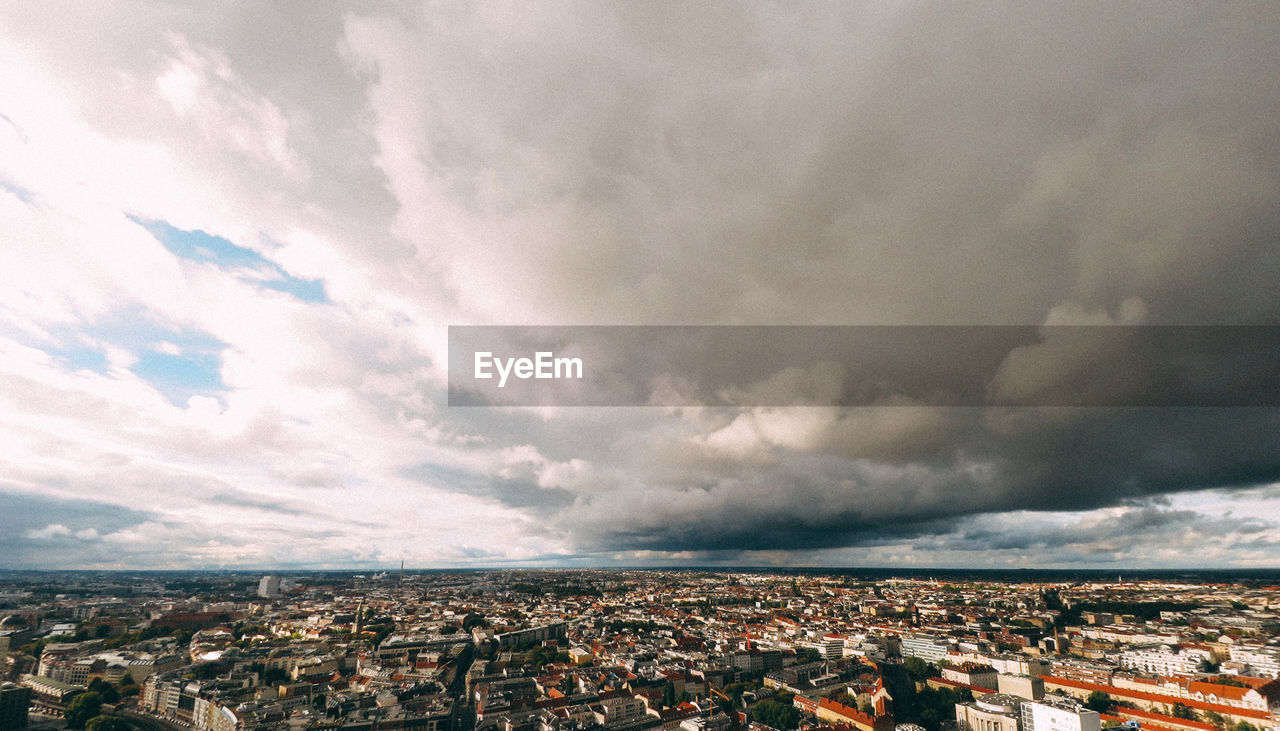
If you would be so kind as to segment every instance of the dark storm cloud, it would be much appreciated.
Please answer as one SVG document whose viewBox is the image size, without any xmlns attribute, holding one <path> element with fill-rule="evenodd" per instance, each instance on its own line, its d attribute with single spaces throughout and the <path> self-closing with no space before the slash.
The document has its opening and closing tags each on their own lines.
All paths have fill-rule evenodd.
<svg viewBox="0 0 1280 731">
<path fill-rule="evenodd" d="M 685 465 L 681 482 L 644 481 L 637 489 L 584 495 L 570 512 L 560 514 L 566 529 L 586 543 L 608 548 L 661 550 L 806 549 L 878 544 L 887 540 L 949 532 L 963 517 L 1010 511 L 1084 511 L 1147 498 L 1218 487 L 1265 485 L 1280 479 L 1280 409 L 1063 409 L 945 409 L 950 437 L 903 460 L 874 460 L 824 449 L 808 454 L 775 448 L 772 462 L 732 466 L 705 465 L 702 475 Z M 1069 535 L 1040 537 L 1046 545 Z M 578 523 L 583 514 L 597 518 L 597 522 Z M 755 444 L 752 450 L 766 452 L 769 448 Z"/>
<path fill-rule="evenodd" d="M 1240 326 L 1094 326 L 641 327 L 449 327 L 450 405 L 687 406 L 712 405 L 765 406 L 854 406 L 911 404 L 929 406 L 1280 406 L 1280 327 Z"/>
<path fill-rule="evenodd" d="M 267 472 L 261 495 L 215 480 L 180 501 L 241 525 L 230 503 L 270 520 L 307 516 L 305 505 L 269 493 L 271 481 L 347 490 L 384 511 L 363 538 L 389 536 L 428 499 L 457 499 L 430 550 L 485 561 L 532 535 L 563 540 L 529 549 L 573 561 L 617 551 L 693 552 L 725 559 L 745 550 L 805 551 L 914 544 L 923 550 L 1027 552 L 1141 561 L 1151 545 L 1173 546 L 1190 563 L 1200 559 L 1192 539 L 1279 556 L 1265 520 L 1234 521 L 1173 506 L 1189 496 L 1280 481 L 1280 410 L 1269 408 L 893 408 L 455 409 L 446 405 L 439 353 L 425 345 L 448 325 L 1015 325 L 1041 337 L 1041 326 L 1274 325 L 1280 322 L 1280 73 L 1280 6 L 1266 3 L 588 3 L 546 3 L 531 7 L 496 4 L 297 6 L 18 5 L 3 9 L 5 34 L 44 62 L 95 135 L 159 150 L 210 188 L 180 193 L 217 198 L 213 224 L 147 214 L 231 237 L 266 257 L 283 236 L 300 276 L 325 279 L 328 314 L 229 347 L 241 367 L 274 375 L 263 393 L 228 393 L 245 435 L 231 440 L 188 427 L 125 432 L 161 469 L 125 484 L 133 497 L 169 493 L 185 458 L 210 457 L 230 471 Z M 1090 393 L 1127 393 L 1127 352 L 1048 336 L 993 359 L 948 355 L 980 375 L 984 393 L 1036 396 L 1063 384 Z M 726 404 L 839 403 L 847 374 L 819 364 L 789 373 L 765 368 Z M 29 377 L 8 376 L 16 402 L 36 416 L 72 410 Z M 135 412 L 84 399 L 113 423 L 77 437 L 96 455 Z M 937 355 L 891 363 L 893 379 L 916 387 L 939 377 Z M 93 487 L 82 464 L 36 473 L 23 485 Z M 1212 358 L 1181 364 L 1230 396 L 1238 374 Z M 447 552 L 458 535 L 493 537 L 498 514 L 525 533 Z M 681 376 L 709 364 L 693 358 L 643 386 L 681 392 Z M 51 541 L 71 540 L 84 523 L 32 526 Z M 665 357 L 667 342 L 649 340 L 627 369 Z M 322 421 L 346 419 L 368 442 L 343 441 Z M 155 531 L 178 556 L 202 538 Z M 1066 527 L 1041 518 L 1054 511 L 1094 511 Z M 159 84 L 171 71 L 192 85 L 167 98 Z M 348 554 L 321 541 L 340 563 L 373 560 L 373 550 Z M 232 311 L 227 342 L 258 314 Z M 998 525 L 1008 516 L 1028 520 L 1025 537 Z"/>
<path fill-rule="evenodd" d="M 703 12 L 675 6 L 641 14 L 622 6 L 560 7 L 540 18 L 481 10 L 349 28 L 352 45 L 395 42 L 404 55 L 366 51 L 382 75 L 414 68 L 386 116 L 401 124 L 413 108 L 419 146 L 427 181 L 477 218 L 466 250 L 438 240 L 453 256 L 448 268 L 473 287 L 504 290 L 485 316 L 572 322 L 889 323 L 1039 323 L 1064 302 L 1107 312 L 1131 297 L 1143 301 L 1153 322 L 1270 322 L 1278 313 L 1263 273 L 1277 268 L 1276 149 L 1275 11 L 1264 5 L 1130 4 L 1051 7 L 990 3 L 959 7 L 909 4 L 891 9 L 847 5 L 729 6 Z"/>
<path fill-rule="evenodd" d="M 1059 562 L 1084 566 L 1094 563 L 1123 563 L 1135 553 L 1149 555 L 1197 552 L 1203 565 L 1243 555 L 1269 555 L 1280 543 L 1274 536 L 1266 535 L 1278 526 L 1266 517 L 1230 515 L 1208 516 L 1192 510 L 1173 510 L 1150 506 L 1140 506 L 1101 516 L 1053 524 L 1038 522 L 1028 516 L 989 520 L 977 519 L 975 525 L 921 540 L 916 547 L 921 550 L 979 552 L 1010 552 L 1024 555 L 1055 556 Z"/>
<path fill-rule="evenodd" d="M 559 108 L 557 126 L 513 126 L 511 134 L 555 171 L 501 191 L 503 203 L 516 209 L 548 202 L 540 194 L 561 189 L 581 224 L 557 223 L 551 235 L 517 223 L 497 257 L 532 263 L 517 247 L 537 246 L 536 265 L 512 277 L 507 299 L 570 321 L 1020 323 L 1033 324 L 1273 324 L 1280 314 L 1269 272 L 1280 270 L 1280 156 L 1267 140 L 1280 135 L 1280 87 L 1273 73 L 1280 20 L 1267 5 L 1098 5 L 1068 8 L 986 4 L 974 7 L 910 6 L 882 14 L 808 6 L 783 19 L 747 5 L 736 36 L 704 28 L 714 44 L 730 45 L 739 63 L 728 67 L 688 57 L 681 32 L 659 19 L 609 18 L 622 57 L 638 37 L 653 67 L 608 61 L 564 82 L 601 106 Z M 877 416 L 848 412 L 806 430 L 765 409 L 699 422 L 704 434 L 657 436 L 643 456 L 604 451 L 583 458 L 628 466 L 627 487 L 584 493 L 560 521 L 583 548 L 684 551 L 837 547 L 946 532 L 949 520 L 1011 510 L 1089 510 L 1137 498 L 1280 480 L 1280 417 L 1275 409 L 1011 409 L 945 410 L 875 438 Z M 1080 345 L 1052 339 L 1005 362 L 997 384 L 1011 393 L 1034 393 L 1088 360 Z M 1101 352 L 1110 368 L 1074 373 L 1076 389 L 1113 394 L 1133 376 L 1123 351 Z M 537 102 L 523 96 L 498 100 L 463 83 L 489 120 L 536 116 Z M 597 87 L 615 72 L 644 104 L 619 132 L 610 111 L 622 103 Z M 511 70 L 514 86 L 546 87 L 545 65 Z M 1200 373 L 1232 394 L 1236 375 L 1209 360 Z M 674 79 L 655 73 L 668 58 L 692 63 L 699 73 Z M 583 157 L 583 139 L 606 142 L 604 157 Z M 822 373 L 793 385 L 822 394 Z"/>
</svg>

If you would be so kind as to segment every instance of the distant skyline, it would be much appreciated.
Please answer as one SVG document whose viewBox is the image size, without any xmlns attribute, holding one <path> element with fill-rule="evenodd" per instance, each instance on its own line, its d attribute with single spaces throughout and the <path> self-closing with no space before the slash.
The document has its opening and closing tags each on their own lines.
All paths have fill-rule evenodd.
<svg viewBox="0 0 1280 731">
<path fill-rule="evenodd" d="M 670 565 L 1098 569 L 1280 567 L 1280 408 L 980 408 L 976 407 L 460 408 L 447 405 L 448 325 L 1109 324 L 1280 325 L 1280 5 L 1256 2 L 1002 3 L 695 3 L 217 4 L 0 2 L 0 415 L 0 569 L 340 569 Z M 1011 358 L 1002 374 L 1066 382 L 1091 355 L 1049 344 L 1042 357 Z M 782 371 L 757 386 L 803 399 L 839 383 L 829 368 Z"/>
</svg>

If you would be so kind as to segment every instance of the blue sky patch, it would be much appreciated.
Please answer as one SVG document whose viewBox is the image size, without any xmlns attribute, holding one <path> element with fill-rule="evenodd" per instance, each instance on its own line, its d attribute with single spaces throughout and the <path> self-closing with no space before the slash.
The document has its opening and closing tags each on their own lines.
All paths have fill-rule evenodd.
<svg viewBox="0 0 1280 731">
<path fill-rule="evenodd" d="M 128 370 L 146 381 L 175 405 L 184 407 L 192 395 L 218 395 L 227 389 L 221 378 L 221 353 L 228 347 L 225 342 L 204 332 L 165 323 L 156 315 L 143 307 L 134 305 L 117 312 L 108 320 L 79 328 L 59 327 L 50 331 L 48 341 L 33 342 L 29 339 L 18 338 L 24 344 L 46 352 L 69 371 L 89 370 L 102 375 L 110 375 L 110 365 L 105 351 L 109 345 L 131 352 L 136 360 Z"/>
<path fill-rule="evenodd" d="M 0 336 L 6 337 L 24 346 L 42 351 L 50 356 L 66 370 L 74 372 L 88 370 L 104 376 L 109 373 L 109 363 L 103 349 L 88 339 L 78 330 L 64 326 L 59 326 L 48 331 L 45 338 L 36 337 L 26 332 L 7 329 L 0 331 Z"/>
<path fill-rule="evenodd" d="M 85 344 L 77 344 L 63 347 L 43 347 L 42 349 L 51 355 L 69 370 L 75 371 L 89 370 L 104 376 L 108 371 L 108 363 L 105 353 L 98 349 Z"/>
<path fill-rule="evenodd" d="M 11 568 L 71 568 L 101 562 L 117 562 L 130 559 L 121 553 L 119 546 L 102 543 L 99 537 L 155 519 L 151 514 L 112 504 L 89 500 L 57 497 L 10 490 L 0 486 L 0 556 L 4 556 L 4 566 Z"/>
<path fill-rule="evenodd" d="M 292 295 L 302 301 L 312 303 L 328 303 L 323 281 L 319 280 L 309 280 L 291 277 L 286 278 L 259 282 L 260 285 L 266 288 Z"/>
<path fill-rule="evenodd" d="M 24 203 L 29 203 L 34 199 L 34 194 L 30 191 L 22 187 L 0 178 L 0 189 L 11 194 Z"/>
<path fill-rule="evenodd" d="M 161 220 L 151 221 L 132 216 L 130 219 L 147 230 L 172 254 L 186 260 L 213 264 L 242 280 L 264 288 L 289 294 L 304 302 L 315 303 L 328 303 L 323 281 L 306 279 L 292 276 L 279 265 L 251 249 L 239 246 L 224 238 L 212 235 L 200 230 L 183 230 Z"/>
<path fill-rule="evenodd" d="M 135 375 L 145 380 L 175 406 L 184 407 L 192 395 L 216 395 L 227 389 L 221 378 L 221 354 L 228 344 L 207 333 L 196 330 L 182 329 L 159 321 L 147 311 L 136 308 L 121 313 L 108 322 L 85 329 L 84 334 L 95 339 L 105 341 L 130 351 L 138 359 L 130 369 Z"/>
<path fill-rule="evenodd" d="M 225 390 L 220 373 L 220 359 L 217 353 L 202 352 L 178 354 L 150 351 L 139 354 L 139 359 L 130 370 L 139 377 L 145 380 L 176 406 L 185 407 L 190 396 L 215 393 Z"/>
</svg>

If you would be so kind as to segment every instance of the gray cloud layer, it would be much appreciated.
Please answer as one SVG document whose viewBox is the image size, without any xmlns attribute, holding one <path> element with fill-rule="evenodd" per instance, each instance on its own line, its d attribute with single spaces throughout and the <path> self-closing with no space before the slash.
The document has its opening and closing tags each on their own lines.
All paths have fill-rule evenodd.
<svg viewBox="0 0 1280 731">
<path fill-rule="evenodd" d="M 1162 536 L 1187 528 L 1224 536 L 1214 562 L 1247 545 L 1251 560 L 1277 560 L 1273 524 L 1260 517 L 1242 527 L 1209 512 L 1153 504 L 1221 488 L 1255 488 L 1272 501 L 1280 474 L 1280 409 L 995 409 L 936 408 L 503 411 L 446 407 L 441 352 L 430 347 L 450 324 L 1275 324 L 1280 321 L 1280 73 L 1280 8 L 1269 3 L 669 4 L 444 5 L 279 6 L 47 5 L 0 9 L 11 44 L 31 49 L 81 103 L 77 115 L 108 138 L 182 151 L 183 164 L 208 179 L 243 246 L 271 253 L 288 231 L 304 227 L 325 245 L 290 247 L 292 276 L 324 279 L 331 306 L 293 331 L 310 349 L 288 381 L 350 406 L 352 418 L 412 444 L 384 474 L 342 474 L 354 451 L 292 436 L 307 419 L 265 409 L 252 423 L 280 452 L 265 479 L 292 486 L 375 491 L 381 478 L 408 481 L 399 498 L 423 506 L 443 495 L 525 520 L 511 535 L 564 555 L 624 562 L 651 555 L 866 549 L 865 557 L 896 541 L 925 553 L 990 548 L 994 557 L 1071 545 L 1081 559 L 1148 561 L 1133 535 Z M 990 522 L 1011 511 L 1101 511 L 1084 526 L 1037 528 L 1021 540 L 993 535 Z M 180 66 L 226 81 L 177 117 L 151 83 Z M 164 454 L 262 453 L 262 440 L 164 438 Z M 306 516 L 296 500 L 268 495 L 243 507 Z M 261 353 L 236 344 L 230 362 L 247 369 Z M 290 464 L 290 455 L 315 448 L 325 465 Z M 506 561 L 504 546 L 456 553 Z M 493 530 L 482 515 L 471 512 L 469 530 Z M 1027 361 L 1018 376 L 1033 380 L 1042 364 Z M 790 386 L 820 389 L 820 373 Z"/>
</svg>

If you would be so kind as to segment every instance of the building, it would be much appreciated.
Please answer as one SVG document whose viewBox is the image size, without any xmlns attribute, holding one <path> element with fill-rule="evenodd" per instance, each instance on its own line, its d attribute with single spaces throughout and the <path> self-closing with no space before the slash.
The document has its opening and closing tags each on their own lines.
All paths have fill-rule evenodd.
<svg viewBox="0 0 1280 731">
<path fill-rule="evenodd" d="M 823 659 L 838 659 L 844 656 L 846 638 L 842 635 L 834 634 L 827 634 L 822 637 L 817 646 L 818 652 Z"/>
<path fill-rule="evenodd" d="M 76 695 L 85 691 L 86 687 L 73 685 L 45 677 L 35 676 L 24 676 L 21 682 L 22 686 L 29 688 L 36 700 L 49 705 L 60 706 L 64 704 Z"/>
<path fill-rule="evenodd" d="M 955 704 L 957 731 L 1020 731 L 1021 715 L 1020 707 L 1025 700 L 1008 694 L 993 693 L 982 696 L 972 702 Z"/>
<path fill-rule="evenodd" d="M 847 726 L 862 731 L 891 731 L 895 726 L 894 717 L 886 713 L 869 714 L 823 697 L 813 709 L 813 714 L 819 721 L 839 726 Z M 797 708 L 805 709 L 797 704 Z"/>
<path fill-rule="evenodd" d="M 31 688 L 20 686 L 7 682 L 0 686 L 0 729 L 26 729 L 28 725 L 28 715 L 32 694 Z"/>
<path fill-rule="evenodd" d="M 281 592 L 281 581 L 279 576 L 267 575 L 261 578 L 258 588 L 257 595 L 264 598 L 274 598 L 279 596 Z"/>
<path fill-rule="evenodd" d="M 1101 716 L 1096 712 L 1085 708 L 1076 700 L 1058 696 L 1047 696 L 1041 700 L 1024 702 L 1021 707 L 1022 731 L 1100 731 Z"/>
<path fill-rule="evenodd" d="M 1120 653 L 1119 663 L 1122 667 L 1126 667 L 1160 675 L 1188 675 L 1198 671 L 1202 663 L 1210 660 L 1210 652 L 1194 648 L 1187 648 L 1180 652 L 1176 652 L 1168 645 L 1139 647 Z"/>
<path fill-rule="evenodd" d="M 1265 677 L 1280 678 L 1280 648 L 1269 646 L 1232 646 L 1229 651 L 1231 661 L 1246 665 L 1252 670 L 1252 674 Z"/>
<path fill-rule="evenodd" d="M 758 651 L 746 651 L 744 652 L 738 652 L 728 656 L 726 659 L 729 664 L 746 672 L 756 672 L 763 671 L 765 667 L 763 655 Z"/>
<path fill-rule="evenodd" d="M 567 635 L 567 622 L 555 622 L 548 624 L 514 631 L 498 633 L 493 636 L 499 648 L 513 647 L 532 642 L 543 642 L 564 639 Z"/>
<path fill-rule="evenodd" d="M 929 662 L 937 662 L 947 658 L 951 646 L 944 640 L 926 636 L 912 636 L 901 639 L 900 652 L 903 657 L 916 657 Z"/>
<path fill-rule="evenodd" d="M 992 666 L 975 663 L 968 662 L 958 665 L 952 665 L 942 668 L 942 678 L 967 685 L 989 688 L 997 688 L 997 672 Z"/>
<path fill-rule="evenodd" d="M 1024 675 L 999 675 L 997 679 L 997 688 L 999 693 L 1016 696 L 1029 700 L 1039 700 L 1044 697 L 1044 680 L 1039 677 Z"/>
<path fill-rule="evenodd" d="M 701 715 L 691 718 L 682 721 L 677 727 L 683 731 L 726 731 L 732 724 L 732 720 L 727 714 L 721 714 L 709 717 Z"/>
<path fill-rule="evenodd" d="M 973 651 L 965 651 L 956 656 L 949 658 L 954 662 L 972 662 L 992 666 L 999 674 L 1020 674 L 1036 676 L 1050 673 L 1052 663 L 1047 659 L 1018 654 L 1003 654 L 985 653 Z"/>
<path fill-rule="evenodd" d="M 1182 703 L 1198 713 L 1210 711 L 1219 715 L 1233 724 L 1243 721 L 1259 728 L 1277 728 L 1276 722 L 1272 721 L 1269 712 L 1259 710 L 1207 703 L 1182 696 L 1148 690 L 1137 690 L 1116 685 L 1103 685 L 1069 679 L 1048 676 L 1044 678 L 1046 690 L 1072 696 L 1084 702 L 1093 691 L 1105 692 L 1120 704 L 1132 708 L 1164 714 L 1176 703 Z M 1169 725 L 1167 719 L 1162 725 Z M 1158 686 L 1152 690 L 1161 690 Z"/>
</svg>

